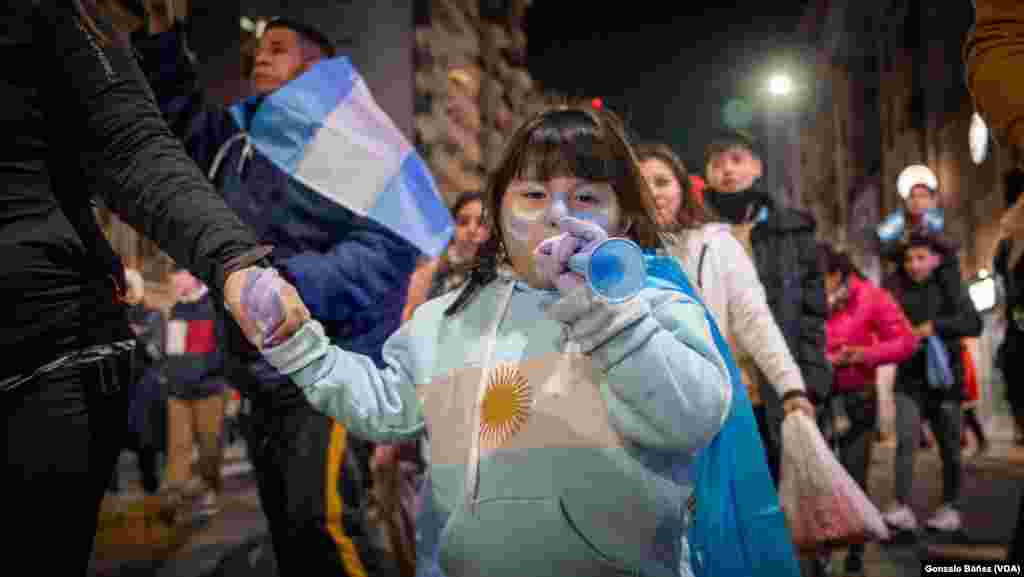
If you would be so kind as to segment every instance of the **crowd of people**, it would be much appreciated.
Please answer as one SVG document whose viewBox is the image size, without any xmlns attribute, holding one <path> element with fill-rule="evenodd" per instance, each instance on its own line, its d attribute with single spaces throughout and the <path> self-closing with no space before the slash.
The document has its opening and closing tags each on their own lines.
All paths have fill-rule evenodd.
<svg viewBox="0 0 1024 577">
<path fill-rule="evenodd" d="M 931 532 L 962 532 L 961 460 L 965 377 L 972 361 L 962 342 L 983 332 L 937 206 L 940 183 L 926 167 L 909 167 L 896 184 L 906 206 L 878 227 L 879 252 L 890 261 L 885 278 L 874 284 L 842 248 L 821 241 L 812 215 L 783 205 L 760 186 L 766 169 L 759 141 L 730 130 L 707 144 L 700 178 L 664 143 L 633 143 L 621 118 L 598 106 L 564 106 L 538 113 L 508 137 L 504 156 L 483 190 L 462 192 L 452 207 L 447 248 L 435 258 L 382 222 L 317 195 L 252 141 L 254 126 L 286 120 L 266 114 L 266 99 L 338 55 L 332 41 L 307 21 L 278 18 L 267 23 L 252 61 L 252 96 L 226 110 L 204 100 L 179 22 L 156 9 L 136 31 L 114 30 L 89 2 L 55 0 L 7 6 L 8 67 L 0 91 L 13 112 L 0 118 L 15 144 L 0 161 L 4 218 L 0 219 L 0 290 L 7 313 L 0 340 L 11 353 L 0 378 L 6 430 L 4 484 L 8 498 L 28 505 L 8 550 L 23 562 L 62 518 L 62 554 L 30 561 L 50 574 L 81 574 L 87 570 L 100 506 L 124 447 L 137 452 L 145 491 L 161 496 L 166 523 L 218 513 L 226 397 L 236 390 L 249 401 L 242 428 L 281 575 L 731 575 L 774 566 L 772 575 L 824 575 L 830 570 L 825 554 L 796 555 L 786 536 L 776 494 L 785 452 L 781 424 L 794 413 L 815 419 L 846 471 L 865 492 L 878 423 L 878 366 L 896 364 L 894 502 L 885 505 L 884 521 L 896 532 L 920 531 L 909 501 L 925 421 L 936 438 L 942 462 L 943 501 L 922 525 Z M 966 55 L 977 106 L 1023 159 L 1024 90 L 1002 89 L 1014 79 L 1003 26 L 1017 26 L 1016 45 L 1024 44 L 1024 15 L 1003 0 L 980 1 Z M 174 306 L 159 312 L 145 297 L 139 274 L 126 268 L 104 239 L 92 213 L 96 197 L 173 257 Z M 1024 220 L 1015 190 L 994 267 L 1005 280 L 1008 327 L 997 363 L 1009 382 L 1018 374 Z M 610 238 L 628 239 L 648 264 L 643 288 L 625 298 L 600 297 L 581 266 Z M 769 491 L 757 518 L 742 503 L 756 496 L 723 489 L 744 475 Z M 862 574 L 864 545 L 851 545 L 844 563 L 847 575 Z M 744 472 L 713 467 L 714 459 L 742 454 Z M 199 484 L 192 482 L 193 446 L 199 445 Z M 735 543 L 707 546 L 713 531 Z M 763 537 L 762 544 L 740 543 L 748 533 Z M 1020 524 L 1010 558 L 1020 557 Z M 728 519 L 710 518 L 706 511 L 729 511 Z M 966 419 L 985 438 L 972 412 Z"/>
</svg>

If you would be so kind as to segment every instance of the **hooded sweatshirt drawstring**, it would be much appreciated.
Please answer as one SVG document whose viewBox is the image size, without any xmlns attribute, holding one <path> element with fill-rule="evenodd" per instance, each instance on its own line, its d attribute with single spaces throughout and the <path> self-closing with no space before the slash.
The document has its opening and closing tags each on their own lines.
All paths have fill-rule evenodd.
<svg viewBox="0 0 1024 577">
<path fill-rule="evenodd" d="M 235 143 L 244 140 L 246 144 L 239 162 L 239 172 L 240 174 L 244 162 L 252 153 L 252 146 L 247 132 L 243 131 L 232 136 L 223 143 L 216 154 L 212 163 L 208 175 L 208 180 L 214 181 L 220 166 L 224 159 L 227 153 Z"/>
<path fill-rule="evenodd" d="M 472 440 L 466 477 L 466 506 L 468 511 L 475 513 L 476 509 L 478 492 L 481 414 L 483 402 L 485 396 L 496 344 L 498 330 L 507 312 L 514 293 L 516 281 L 511 279 L 503 279 L 504 285 L 498 293 L 499 306 L 493 321 L 486 334 L 481 365 L 482 372 L 478 386 L 476 400 L 473 412 Z"/>
<path fill-rule="evenodd" d="M 253 150 L 252 142 L 247 133 L 245 133 L 245 144 L 242 152 L 240 156 L 237 169 L 237 173 L 244 178 L 244 171 L 247 161 L 252 158 Z"/>
</svg>

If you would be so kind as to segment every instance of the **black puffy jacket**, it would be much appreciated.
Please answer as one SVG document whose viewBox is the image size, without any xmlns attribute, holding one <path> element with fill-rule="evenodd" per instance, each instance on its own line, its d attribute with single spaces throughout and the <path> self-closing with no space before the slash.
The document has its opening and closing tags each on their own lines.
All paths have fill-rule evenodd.
<svg viewBox="0 0 1024 577">
<path fill-rule="evenodd" d="M 932 390 L 926 383 L 926 354 L 924 346 L 920 346 L 912 357 L 899 365 L 895 390 L 920 398 L 928 398 L 934 400 L 962 400 L 964 370 L 962 362 L 961 339 L 981 336 L 983 323 L 956 268 L 956 274 L 950 274 L 948 265 L 936 269 L 928 280 L 920 284 L 912 282 L 905 273 L 897 273 L 892 292 L 899 300 L 909 321 L 914 327 L 931 321 L 934 326 L 935 334 L 940 337 L 948 353 L 952 372 L 956 380 L 955 385 L 946 391 Z"/>
<path fill-rule="evenodd" d="M 812 401 L 820 405 L 828 399 L 832 383 L 832 368 L 825 355 L 826 346 L 825 327 L 828 315 L 823 276 L 817 258 L 816 223 L 811 215 L 777 205 L 769 200 L 757 217 L 758 221 L 750 234 L 756 268 L 766 292 L 769 306 L 800 369 Z M 771 420 L 777 424 L 782 420 L 781 404 L 774 387 L 764 386 L 761 391 Z"/>
</svg>

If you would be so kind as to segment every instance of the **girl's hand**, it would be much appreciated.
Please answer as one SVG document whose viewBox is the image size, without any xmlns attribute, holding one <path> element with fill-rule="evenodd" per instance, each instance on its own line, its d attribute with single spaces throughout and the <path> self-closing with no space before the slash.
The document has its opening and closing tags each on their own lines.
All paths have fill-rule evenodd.
<svg viewBox="0 0 1024 577">
<path fill-rule="evenodd" d="M 281 277 L 275 269 L 252 267 L 232 273 L 225 286 L 225 290 L 229 307 L 249 341 L 259 349 L 283 342 L 297 330 L 310 318 L 310 314 L 293 286 Z"/>
<path fill-rule="evenodd" d="M 585 283 L 584 276 L 569 269 L 570 258 L 587 258 L 596 246 L 608 238 L 607 232 L 597 224 L 565 216 L 559 221 L 560 234 L 541 242 L 537 247 L 534 254 L 537 270 L 540 278 L 554 286 L 563 294 L 569 293 Z"/>
</svg>

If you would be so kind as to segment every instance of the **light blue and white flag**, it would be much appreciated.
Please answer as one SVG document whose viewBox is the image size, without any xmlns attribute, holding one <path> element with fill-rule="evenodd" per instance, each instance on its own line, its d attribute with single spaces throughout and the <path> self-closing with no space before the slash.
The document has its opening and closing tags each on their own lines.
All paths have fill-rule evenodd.
<svg viewBox="0 0 1024 577">
<path fill-rule="evenodd" d="M 429 256 L 436 257 L 446 248 L 454 228 L 452 217 L 424 161 L 393 122 L 374 100 L 365 82 L 345 56 L 319 62 L 304 74 L 267 96 L 252 119 L 248 132 L 251 144 L 273 163 L 301 183 L 323 197 L 360 215 L 373 219 L 407 240 Z"/>
</svg>

